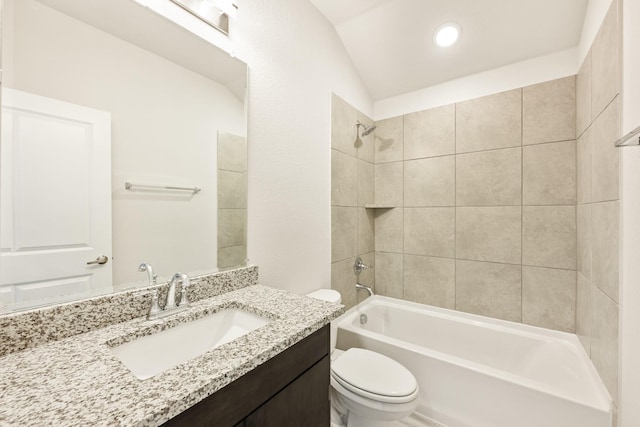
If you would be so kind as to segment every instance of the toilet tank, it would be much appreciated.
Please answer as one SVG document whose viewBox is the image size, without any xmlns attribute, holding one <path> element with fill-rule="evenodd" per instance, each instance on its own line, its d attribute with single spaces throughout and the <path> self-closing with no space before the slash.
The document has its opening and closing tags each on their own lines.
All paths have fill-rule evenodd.
<svg viewBox="0 0 640 427">
<path fill-rule="evenodd" d="M 341 303 L 341 296 L 339 292 L 335 290 L 331 289 L 319 289 L 310 293 L 306 294 L 306 296 L 317 299 L 337 304 Z M 330 350 L 332 353 L 336 346 L 337 338 L 337 330 L 332 323 L 330 330 Z"/>
</svg>

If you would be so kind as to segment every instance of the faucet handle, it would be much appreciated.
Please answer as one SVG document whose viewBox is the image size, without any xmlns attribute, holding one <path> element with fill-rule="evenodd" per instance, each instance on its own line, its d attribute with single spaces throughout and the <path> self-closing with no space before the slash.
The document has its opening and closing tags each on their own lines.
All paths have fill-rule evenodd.
<svg viewBox="0 0 640 427">
<path fill-rule="evenodd" d="M 149 309 L 147 318 L 148 320 L 152 320 L 156 319 L 158 315 L 162 310 L 159 305 L 159 296 L 158 289 L 156 289 L 152 291 L 152 296 L 151 305 Z"/>
<path fill-rule="evenodd" d="M 357 257 L 354 264 L 353 268 L 355 273 L 358 274 L 359 274 L 364 270 L 369 268 L 371 267 L 363 263 L 362 259 L 359 257 Z"/>
<path fill-rule="evenodd" d="M 181 291 L 181 296 L 179 306 L 182 307 L 188 307 L 190 304 L 187 295 L 187 285 L 186 287 L 184 283 L 183 284 Z"/>
</svg>

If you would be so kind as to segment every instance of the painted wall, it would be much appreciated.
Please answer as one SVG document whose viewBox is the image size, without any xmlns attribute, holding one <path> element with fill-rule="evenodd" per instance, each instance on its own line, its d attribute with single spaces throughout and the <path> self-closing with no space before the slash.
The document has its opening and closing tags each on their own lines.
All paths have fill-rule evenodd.
<svg viewBox="0 0 640 427">
<path fill-rule="evenodd" d="M 640 391 L 640 309 L 640 265 L 637 261 L 637 255 L 640 251 L 640 192 L 638 186 L 640 182 L 640 147 L 629 147 L 621 150 L 621 268 L 620 337 L 620 398 L 619 427 L 634 427 L 640 425 L 640 407 L 637 403 Z M 623 42 L 622 133 L 625 134 L 640 126 L 640 73 L 640 28 L 637 24 L 637 18 L 640 14 L 640 2 L 636 0 L 623 0 Z"/>
<path fill-rule="evenodd" d="M 374 120 L 379 120 L 472 99 L 568 76 L 575 75 L 577 68 L 577 57 L 578 50 L 576 48 L 536 58 L 453 80 L 398 96 L 376 101 L 374 105 Z"/>
<path fill-rule="evenodd" d="M 244 105 L 224 87 L 202 76 L 31 0 L 20 0 L 15 2 L 5 1 L 5 19 L 15 14 L 16 35 L 13 40 L 3 40 L 4 84 L 9 87 L 111 112 L 112 118 L 113 263 L 115 284 L 145 280 L 145 276 L 136 270 L 142 260 L 153 264 L 160 276 L 169 276 L 177 271 L 190 271 L 216 267 L 216 137 L 218 129 L 244 134 Z M 197 186 L 204 188 L 198 196 L 132 193 L 124 190 L 125 180 L 153 184 Z M 183 247 L 186 241 L 191 250 L 170 251 L 171 247 Z"/>
<path fill-rule="evenodd" d="M 333 27 L 310 2 L 297 0 L 278 0 L 260 1 L 240 0 L 233 34 L 237 56 L 249 64 L 249 111 L 248 138 L 249 142 L 248 255 L 250 262 L 259 265 L 261 283 L 302 293 L 323 287 L 330 288 L 331 242 L 331 153 L 330 103 L 332 91 L 370 117 L 372 102 Z"/>
</svg>

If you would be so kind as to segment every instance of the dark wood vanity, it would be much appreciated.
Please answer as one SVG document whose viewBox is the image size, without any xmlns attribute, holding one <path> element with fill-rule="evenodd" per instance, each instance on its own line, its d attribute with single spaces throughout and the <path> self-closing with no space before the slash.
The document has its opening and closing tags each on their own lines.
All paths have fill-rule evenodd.
<svg viewBox="0 0 640 427">
<path fill-rule="evenodd" d="M 329 335 L 330 326 L 326 325 L 314 333 L 246 374 L 167 422 L 162 426 L 173 427 L 194 427 L 199 426 L 232 427 L 326 427 L 330 425 L 329 381 L 330 376 Z"/>
</svg>

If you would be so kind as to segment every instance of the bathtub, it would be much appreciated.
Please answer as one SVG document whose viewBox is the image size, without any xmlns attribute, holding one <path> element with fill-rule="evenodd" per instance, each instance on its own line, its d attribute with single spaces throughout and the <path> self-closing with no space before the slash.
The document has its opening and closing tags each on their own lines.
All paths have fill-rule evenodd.
<svg viewBox="0 0 640 427">
<path fill-rule="evenodd" d="M 352 347 L 366 348 L 386 355 L 400 362 L 412 372 L 417 379 L 420 389 L 418 413 L 449 427 L 612 427 L 612 407 L 610 397 L 579 341 L 575 335 L 375 295 L 348 311 L 332 324 L 337 336 L 337 348 L 345 350 Z M 367 316 L 366 324 L 361 324 L 361 315 Z"/>
</svg>

